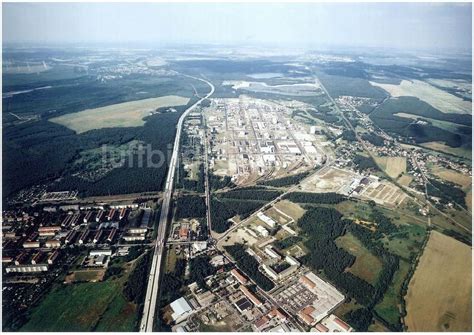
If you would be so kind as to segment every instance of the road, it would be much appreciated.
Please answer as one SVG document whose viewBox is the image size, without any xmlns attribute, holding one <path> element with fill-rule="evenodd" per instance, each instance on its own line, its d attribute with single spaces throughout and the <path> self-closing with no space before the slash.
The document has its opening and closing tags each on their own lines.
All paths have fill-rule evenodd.
<svg viewBox="0 0 474 335">
<path fill-rule="evenodd" d="M 208 237 L 211 242 L 212 240 L 212 228 L 211 213 L 210 204 L 211 202 L 209 178 L 209 165 L 208 152 L 209 148 L 208 143 L 208 134 L 207 121 L 203 121 L 205 122 L 204 127 L 204 171 L 205 177 L 204 175 L 205 192 L 206 214 L 207 223 Z"/>
<path fill-rule="evenodd" d="M 158 227 L 158 232 L 155 245 L 151 268 L 149 275 L 142 318 L 140 325 L 140 332 L 152 332 L 156 313 L 156 308 L 159 298 L 159 291 L 160 274 L 162 263 L 163 254 L 165 247 L 167 224 L 170 210 L 170 206 L 174 183 L 174 178 L 178 160 L 178 155 L 180 139 L 183 124 L 186 117 L 193 110 L 205 99 L 209 97 L 213 94 L 215 89 L 213 85 L 206 80 L 199 78 L 188 76 L 187 77 L 202 81 L 208 84 L 211 88 L 209 93 L 187 109 L 181 116 L 178 122 L 173 149 L 168 171 L 165 187 L 163 193 L 163 199 Z"/>
<path fill-rule="evenodd" d="M 272 206 L 276 203 L 284 198 L 288 194 L 297 191 L 304 182 L 312 178 L 316 175 L 319 175 L 325 173 L 333 163 L 333 161 L 328 155 L 328 158 L 321 168 L 320 168 L 315 172 L 309 175 L 303 179 L 298 183 L 294 185 L 285 191 L 277 197 L 256 210 L 245 219 L 234 225 L 224 233 L 217 238 L 218 244 L 217 246 L 220 250 L 220 243 L 231 233 L 252 219 L 255 213 L 261 212 L 264 208 L 268 208 Z"/>
<path fill-rule="evenodd" d="M 471 229 L 464 226 L 448 215 L 442 211 L 436 208 L 429 198 L 427 190 L 427 184 L 429 181 L 423 171 L 420 167 L 415 157 L 414 161 L 422 175 L 425 182 L 425 204 L 429 205 L 431 209 L 437 212 L 453 223 L 457 226 L 466 231 L 471 233 Z M 374 156 L 359 136 L 356 131 L 334 100 L 330 95 L 322 83 L 316 78 L 316 84 L 319 84 L 322 89 L 329 98 L 347 125 L 354 133 L 358 141 L 362 146 L 365 151 L 375 160 Z M 395 180 L 389 177 L 392 182 L 407 194 L 416 202 L 416 197 L 410 192 L 403 188 L 402 189 Z M 428 225 L 431 225 L 431 218 L 428 218 Z"/>
</svg>

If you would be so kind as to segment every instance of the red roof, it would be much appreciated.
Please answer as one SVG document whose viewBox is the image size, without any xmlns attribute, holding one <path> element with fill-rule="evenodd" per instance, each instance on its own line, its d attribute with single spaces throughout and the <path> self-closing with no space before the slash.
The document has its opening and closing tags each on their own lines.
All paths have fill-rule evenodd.
<svg viewBox="0 0 474 335">
<path fill-rule="evenodd" d="M 320 332 L 329 332 L 329 329 L 325 326 L 322 324 L 318 324 L 314 327 Z"/>
<path fill-rule="evenodd" d="M 235 268 L 231 270 L 231 274 L 242 284 L 246 284 L 248 281 L 248 279 L 236 269 Z"/>
<path fill-rule="evenodd" d="M 269 320 L 270 319 L 266 316 L 263 316 L 263 317 L 256 321 L 255 323 L 255 327 L 257 327 L 259 329 L 263 326 L 267 324 Z"/>
<path fill-rule="evenodd" d="M 242 286 L 241 284 L 240 289 L 252 302 L 253 303 L 257 306 L 263 305 L 262 304 L 262 302 L 249 290 L 244 286 Z"/>
<path fill-rule="evenodd" d="M 338 325 L 347 331 L 350 329 L 350 326 L 343 321 L 337 317 L 335 317 L 334 320 Z"/>
<path fill-rule="evenodd" d="M 180 238 L 187 238 L 189 229 L 184 227 L 182 227 L 181 229 L 180 227 L 179 234 Z"/>
</svg>

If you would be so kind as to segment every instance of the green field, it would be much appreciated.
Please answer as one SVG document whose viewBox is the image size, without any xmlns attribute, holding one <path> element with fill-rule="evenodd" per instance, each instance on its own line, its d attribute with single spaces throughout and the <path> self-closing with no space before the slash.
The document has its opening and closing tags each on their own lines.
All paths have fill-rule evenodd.
<svg viewBox="0 0 474 335">
<path fill-rule="evenodd" d="M 395 325 L 398 324 L 400 316 L 399 306 L 400 304 L 400 290 L 403 283 L 409 271 L 410 265 L 405 261 L 400 261 L 399 269 L 396 272 L 393 278 L 391 283 L 386 292 L 383 299 L 380 303 L 376 305 L 375 310 L 379 316 L 388 322 Z"/>
<path fill-rule="evenodd" d="M 349 272 L 372 284 L 376 283 L 380 272 L 382 269 L 382 264 L 381 260 L 370 252 L 355 236 L 350 233 L 347 233 L 336 240 L 337 246 L 341 247 L 356 257 L 354 264 L 349 268 Z"/>
<path fill-rule="evenodd" d="M 21 327 L 20 331 L 36 332 L 40 331 L 59 332 L 66 332 L 114 331 L 129 332 L 136 331 L 138 321 L 137 304 L 127 300 L 123 292 L 124 285 L 131 277 L 135 270 L 136 259 L 127 263 L 124 259 L 115 258 L 113 262 L 114 266 L 119 266 L 124 270 L 121 276 L 113 276 L 101 282 L 66 284 L 58 281 L 38 305 L 32 308 L 28 317 L 28 321 Z"/>
<path fill-rule="evenodd" d="M 30 320 L 19 330 L 32 332 L 37 331 L 47 331 L 54 332 L 69 331 L 80 332 L 93 331 L 99 326 L 104 329 L 108 327 L 114 330 L 124 330 L 133 331 L 133 325 L 136 317 L 134 313 L 130 315 L 123 314 L 122 311 L 127 304 L 121 292 L 121 288 L 118 282 L 114 281 L 106 281 L 98 283 L 84 283 L 69 285 L 62 285 L 55 287 L 37 307 L 33 309 Z M 108 324 L 101 320 L 101 316 L 104 316 L 105 320 L 115 320 L 114 324 Z"/>
</svg>

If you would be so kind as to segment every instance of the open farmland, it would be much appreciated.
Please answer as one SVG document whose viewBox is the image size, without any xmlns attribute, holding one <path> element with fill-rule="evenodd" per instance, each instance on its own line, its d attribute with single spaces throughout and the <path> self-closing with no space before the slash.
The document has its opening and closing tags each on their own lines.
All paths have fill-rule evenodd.
<svg viewBox="0 0 474 335">
<path fill-rule="evenodd" d="M 435 87 L 425 82 L 417 80 L 409 81 L 403 79 L 399 85 L 375 83 L 376 82 L 371 82 L 372 85 L 379 87 L 389 92 L 392 97 L 409 96 L 417 97 L 419 99 L 427 103 L 444 113 L 471 114 L 471 103 Z"/>
<path fill-rule="evenodd" d="M 470 159 L 472 158 L 472 151 L 469 149 L 462 147 L 454 148 L 447 145 L 443 143 L 435 141 L 431 141 L 433 142 L 429 142 L 421 143 L 420 146 L 433 150 L 438 151 L 465 158 Z"/>
<path fill-rule="evenodd" d="M 406 297 L 407 307 L 406 325 L 410 331 L 471 331 L 472 314 L 471 299 L 472 286 L 471 259 L 471 249 L 466 245 L 440 233 L 433 231 L 409 286 L 408 293 Z"/>
<path fill-rule="evenodd" d="M 434 168 L 432 172 L 437 176 L 445 180 L 459 185 L 463 188 L 466 188 L 470 186 L 472 181 L 470 176 L 465 174 L 460 173 L 450 169 L 442 168 Z"/>
<path fill-rule="evenodd" d="M 406 163 L 406 157 L 377 157 L 376 160 L 377 162 L 391 178 L 397 178 L 401 173 L 405 173 L 407 164 Z"/>
<path fill-rule="evenodd" d="M 90 130 L 95 129 L 119 127 L 132 127 L 143 126 L 145 122 L 143 118 L 160 108 L 185 105 L 189 102 L 189 98 L 171 95 L 156 98 L 152 98 L 133 101 L 106 106 L 92 109 L 88 109 L 83 111 L 64 115 L 50 119 L 50 121 L 67 127 L 79 133 L 83 133 Z"/>
</svg>

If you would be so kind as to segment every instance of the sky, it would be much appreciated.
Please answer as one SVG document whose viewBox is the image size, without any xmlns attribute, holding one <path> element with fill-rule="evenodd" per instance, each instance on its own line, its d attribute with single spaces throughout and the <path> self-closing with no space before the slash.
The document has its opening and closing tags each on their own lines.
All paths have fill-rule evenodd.
<svg viewBox="0 0 474 335">
<path fill-rule="evenodd" d="M 312 48 L 322 46 L 375 47 L 405 49 L 456 49 L 471 50 L 472 32 L 471 4 L 416 3 L 223 3 L 29 3 L 3 3 L 2 19 L 3 39 L 4 43 L 112 43 L 125 44 L 130 42 L 149 43 L 187 43 L 200 44 L 210 43 L 231 45 L 248 44 L 307 47 Z"/>
</svg>

